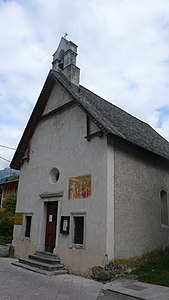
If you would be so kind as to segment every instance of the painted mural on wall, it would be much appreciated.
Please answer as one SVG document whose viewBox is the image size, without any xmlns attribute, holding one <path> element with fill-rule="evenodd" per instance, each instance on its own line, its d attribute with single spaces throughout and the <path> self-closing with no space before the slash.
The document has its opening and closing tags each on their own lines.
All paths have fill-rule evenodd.
<svg viewBox="0 0 169 300">
<path fill-rule="evenodd" d="M 90 196 L 91 196 L 91 175 L 84 175 L 82 176 L 74 177 L 69 179 L 69 191 L 68 195 L 69 199 L 77 198 L 81 199 L 82 198 L 86 198 Z"/>
</svg>

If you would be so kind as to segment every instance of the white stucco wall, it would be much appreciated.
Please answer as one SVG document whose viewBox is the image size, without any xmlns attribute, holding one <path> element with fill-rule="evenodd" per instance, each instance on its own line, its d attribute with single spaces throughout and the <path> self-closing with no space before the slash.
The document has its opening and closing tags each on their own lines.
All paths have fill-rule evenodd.
<svg viewBox="0 0 169 300">
<path fill-rule="evenodd" d="M 43 113 L 42 115 L 44 115 L 57 108 L 63 105 L 72 100 L 72 99 L 68 94 L 64 88 L 59 85 L 60 84 L 56 82 L 54 85 L 50 95 L 50 99 L 47 103 Z"/>
<path fill-rule="evenodd" d="M 29 163 L 25 162 L 21 169 L 20 181 L 18 191 L 17 212 L 32 213 L 32 219 L 31 236 L 30 240 L 25 240 L 23 236 L 23 225 L 15 225 L 13 243 L 17 257 L 24 256 L 35 252 L 38 246 L 42 246 L 45 239 L 45 212 L 44 199 L 41 199 L 39 195 L 43 193 L 53 193 L 59 191 L 63 191 L 63 196 L 60 200 L 60 214 L 64 216 L 69 216 L 73 213 L 85 213 L 86 217 L 86 238 L 85 249 L 71 249 L 71 232 L 68 236 L 59 234 L 58 245 L 58 254 L 64 264 L 71 270 L 75 272 L 84 273 L 94 266 L 103 264 L 103 260 L 107 250 L 106 246 L 107 212 L 106 204 L 107 194 L 107 137 L 95 137 L 89 142 L 84 138 L 86 135 L 86 115 L 79 107 L 73 106 L 65 111 L 45 120 L 41 121 L 35 131 L 30 143 L 30 159 Z M 74 199 L 68 200 L 68 188 L 69 178 L 87 174 L 91 174 L 92 184 L 92 193 L 90 197 L 83 199 Z M 62 88 L 58 87 L 51 94 L 47 107 L 45 111 L 47 112 L 55 108 L 54 101 L 55 99 L 57 108 L 61 98 L 61 105 L 71 99 L 65 93 Z M 59 181 L 55 184 L 50 184 L 48 180 L 50 170 L 55 167 L 60 170 L 60 176 Z"/>
<path fill-rule="evenodd" d="M 169 245 L 169 227 L 165 227 L 161 225 L 160 191 L 165 190 L 169 196 L 169 168 L 168 170 L 159 164 L 159 159 L 154 159 L 151 154 L 141 152 L 137 149 L 133 149 L 130 147 L 116 142 L 115 151 L 115 258 L 127 258 L 136 257 L 151 251 L 157 248 L 163 248 Z"/>
</svg>

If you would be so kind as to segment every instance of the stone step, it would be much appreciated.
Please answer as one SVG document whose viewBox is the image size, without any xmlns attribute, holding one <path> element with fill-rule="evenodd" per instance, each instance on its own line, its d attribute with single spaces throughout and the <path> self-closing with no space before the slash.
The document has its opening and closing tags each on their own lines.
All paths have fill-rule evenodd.
<svg viewBox="0 0 169 300">
<path fill-rule="evenodd" d="M 64 269 L 55 270 L 49 271 L 38 268 L 28 265 L 25 264 L 20 262 L 12 262 L 12 265 L 16 265 L 15 266 L 23 268 L 29 270 L 33 272 L 39 273 L 45 275 L 51 276 L 55 275 L 59 275 L 68 273 L 68 271 Z"/>
<path fill-rule="evenodd" d="M 20 258 L 19 261 L 20 263 L 32 266 L 32 267 L 39 268 L 42 270 L 51 271 L 55 271 L 61 269 L 63 269 L 64 266 L 62 264 L 58 263 L 52 264 L 52 265 L 42 261 L 41 262 L 39 261 L 34 260 L 27 258 Z"/>
<path fill-rule="evenodd" d="M 43 256 L 53 257 L 57 257 L 58 258 L 56 254 L 49 252 L 45 251 L 41 252 L 43 251 L 36 251 L 37 252 L 35 254 L 39 255 L 45 257 Z"/>
<path fill-rule="evenodd" d="M 37 261 L 42 262 L 49 264 L 60 264 L 60 259 L 56 256 L 51 256 L 43 255 L 36 253 L 33 255 L 29 255 L 29 257 L 28 255 L 29 259 Z"/>
</svg>

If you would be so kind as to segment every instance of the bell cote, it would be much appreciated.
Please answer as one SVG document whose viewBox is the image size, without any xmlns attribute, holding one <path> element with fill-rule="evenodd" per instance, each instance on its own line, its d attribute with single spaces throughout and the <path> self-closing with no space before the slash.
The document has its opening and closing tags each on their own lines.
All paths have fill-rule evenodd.
<svg viewBox="0 0 169 300">
<path fill-rule="evenodd" d="M 66 38 L 62 37 L 59 45 L 56 51 L 53 55 L 52 69 L 58 72 L 62 72 L 68 79 L 70 82 L 76 85 L 79 85 L 80 75 L 80 69 L 76 66 L 77 48 L 78 46 L 76 45 L 72 42 L 67 40 Z"/>
</svg>

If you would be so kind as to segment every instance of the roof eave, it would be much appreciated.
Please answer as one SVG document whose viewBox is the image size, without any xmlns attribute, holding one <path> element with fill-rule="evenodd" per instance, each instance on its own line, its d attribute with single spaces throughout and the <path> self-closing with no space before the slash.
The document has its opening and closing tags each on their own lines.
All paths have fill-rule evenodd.
<svg viewBox="0 0 169 300">
<path fill-rule="evenodd" d="M 132 142 L 126 139 L 112 133 L 108 133 L 107 136 L 108 138 L 113 139 L 115 138 L 117 140 L 122 141 L 122 142 L 127 144 L 131 146 L 132 147 L 139 149 L 142 151 L 143 151 L 150 154 L 151 155 L 157 158 L 161 159 L 169 164 L 169 158 L 165 156 L 151 150 L 145 148 L 140 145 L 136 144 L 137 143 L 132 143 Z"/>
</svg>

